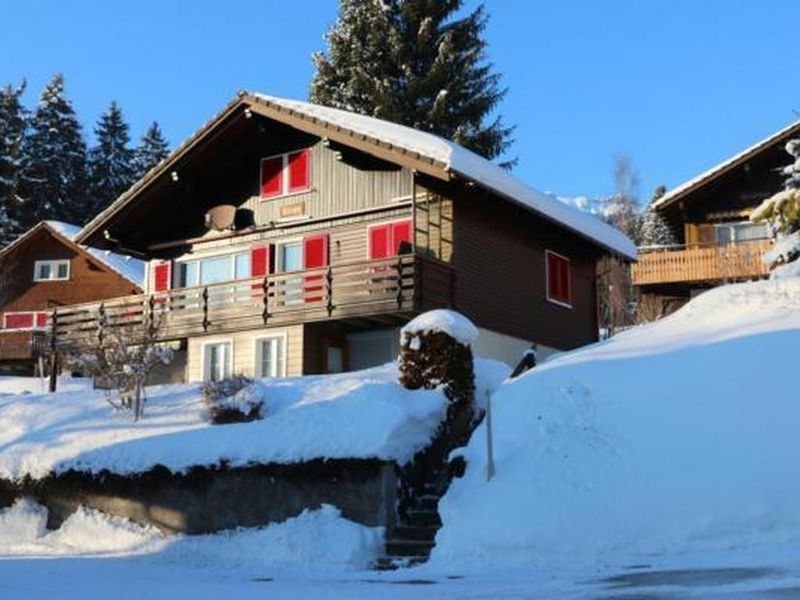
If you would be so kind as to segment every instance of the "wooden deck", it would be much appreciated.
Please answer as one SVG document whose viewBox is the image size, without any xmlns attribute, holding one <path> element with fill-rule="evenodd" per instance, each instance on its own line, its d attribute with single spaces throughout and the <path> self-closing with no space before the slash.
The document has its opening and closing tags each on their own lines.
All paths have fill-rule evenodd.
<svg viewBox="0 0 800 600">
<path fill-rule="evenodd" d="M 637 263 L 632 266 L 633 284 L 638 286 L 674 283 L 691 283 L 733 281 L 765 277 L 769 271 L 762 261 L 763 253 L 773 245 L 768 239 L 734 244 L 660 248 L 656 249 L 641 249 Z"/>
<path fill-rule="evenodd" d="M 439 261 L 411 254 L 387 259 L 334 265 L 326 268 L 287 273 L 200 287 L 176 289 L 156 294 L 128 296 L 103 302 L 61 307 L 48 316 L 48 330 L 52 333 L 51 344 L 58 346 L 93 344 L 111 327 L 125 328 L 134 337 L 151 325 L 156 327 L 159 340 L 173 340 L 198 335 L 255 329 L 261 327 L 338 319 L 393 318 L 408 316 L 427 308 L 452 306 L 455 274 L 450 266 Z"/>
</svg>

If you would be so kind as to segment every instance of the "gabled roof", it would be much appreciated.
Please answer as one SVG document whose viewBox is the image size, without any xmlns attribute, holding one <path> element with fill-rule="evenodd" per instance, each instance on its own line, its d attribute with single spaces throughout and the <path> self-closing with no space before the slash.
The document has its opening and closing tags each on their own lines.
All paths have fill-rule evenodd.
<svg viewBox="0 0 800 600">
<path fill-rule="evenodd" d="M 709 169 L 669 191 L 652 204 L 654 208 L 659 209 L 674 203 L 702 187 L 710 183 L 739 166 L 744 164 L 760 153 L 776 144 L 782 143 L 800 134 L 800 121 L 796 121 L 784 128 Z"/>
<path fill-rule="evenodd" d="M 433 134 L 372 117 L 301 101 L 284 99 L 257 93 L 243 92 L 215 117 L 88 224 L 78 237 L 81 242 L 97 234 L 106 220 L 121 209 L 143 188 L 156 177 L 168 171 L 184 155 L 219 124 L 238 110 L 247 110 L 287 124 L 298 129 L 347 145 L 353 145 L 369 153 L 446 181 L 456 178 L 472 181 L 497 194 L 568 229 L 610 251 L 630 259 L 636 259 L 636 248 L 632 241 L 619 231 L 594 216 L 564 204 L 551 195 L 537 191 L 495 164 L 461 146 Z"/>
<path fill-rule="evenodd" d="M 79 226 L 68 223 L 52 220 L 40 222 L 17 238 L 11 243 L 0 251 L 0 257 L 22 244 L 25 240 L 29 239 L 37 232 L 45 229 L 59 239 L 66 245 L 80 252 L 84 252 L 103 265 L 129 281 L 139 288 L 144 290 L 145 270 L 145 263 L 137 259 L 103 250 L 87 247 L 76 242 L 77 237 L 81 230 Z"/>
</svg>

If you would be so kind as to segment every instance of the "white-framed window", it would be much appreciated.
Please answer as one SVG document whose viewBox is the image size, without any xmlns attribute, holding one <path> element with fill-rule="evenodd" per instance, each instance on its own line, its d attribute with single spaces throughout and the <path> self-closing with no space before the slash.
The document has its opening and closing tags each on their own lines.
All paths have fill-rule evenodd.
<svg viewBox="0 0 800 600">
<path fill-rule="evenodd" d="M 249 251 L 221 255 L 214 255 L 176 262 L 173 277 L 173 288 L 181 288 L 215 284 L 250 278 L 251 274 L 251 256 Z"/>
<path fill-rule="evenodd" d="M 571 270 L 570 265 L 570 261 L 567 257 L 549 250 L 545 250 L 546 294 L 547 300 L 551 302 L 567 308 L 572 308 Z"/>
<path fill-rule="evenodd" d="M 233 344 L 231 340 L 209 341 L 202 345 L 203 365 L 203 377 L 204 381 L 219 381 L 230 377 L 232 373 L 233 351 Z"/>
<path fill-rule="evenodd" d="M 289 273 L 301 271 L 304 267 L 304 245 L 302 239 L 284 241 L 276 246 L 277 252 L 277 260 L 276 265 L 278 273 Z M 294 305 L 303 303 L 303 278 L 299 276 L 286 279 L 282 288 L 279 293 L 283 296 L 282 300 L 287 305 Z"/>
<path fill-rule="evenodd" d="M 753 223 L 746 221 L 741 222 L 720 223 L 715 225 L 715 238 L 718 243 L 734 243 L 766 239 L 770 236 L 766 223 Z"/>
<path fill-rule="evenodd" d="M 34 264 L 34 281 L 61 281 L 68 280 L 70 275 L 70 262 L 67 258 L 62 260 L 37 260 Z"/>
<path fill-rule="evenodd" d="M 260 337 L 255 340 L 255 365 L 254 372 L 256 376 L 261 378 L 268 377 L 278 378 L 286 376 L 287 335 L 284 333 Z"/>
<path fill-rule="evenodd" d="M 260 198 L 269 199 L 302 192 L 310 190 L 311 184 L 311 152 L 309 147 L 298 151 L 265 157 L 260 162 Z"/>
</svg>

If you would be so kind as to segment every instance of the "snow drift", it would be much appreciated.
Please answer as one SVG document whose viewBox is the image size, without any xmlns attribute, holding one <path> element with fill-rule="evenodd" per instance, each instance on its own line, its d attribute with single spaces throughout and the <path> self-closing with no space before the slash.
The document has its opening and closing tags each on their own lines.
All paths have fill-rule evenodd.
<svg viewBox="0 0 800 600">
<path fill-rule="evenodd" d="M 440 505 L 443 522 L 432 557 L 432 567 L 472 564 L 483 567 L 569 556 L 574 559 L 719 549 L 800 539 L 800 478 L 796 475 L 800 458 L 800 394 L 793 365 L 800 354 L 800 280 L 777 280 L 721 287 L 703 294 L 672 316 L 619 335 L 608 341 L 554 358 L 519 379 L 502 385 L 493 398 L 496 477 L 486 482 L 486 424 L 482 424 L 462 452 L 469 464 L 464 478 L 455 480 Z"/>
</svg>

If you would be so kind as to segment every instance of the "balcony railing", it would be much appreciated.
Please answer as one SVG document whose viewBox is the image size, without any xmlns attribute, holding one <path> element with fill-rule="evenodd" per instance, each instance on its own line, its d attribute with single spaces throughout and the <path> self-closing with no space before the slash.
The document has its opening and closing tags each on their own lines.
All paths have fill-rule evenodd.
<svg viewBox="0 0 800 600">
<path fill-rule="evenodd" d="M 219 333 L 276 325 L 383 315 L 410 314 L 418 310 L 452 305 L 454 276 L 450 265 L 411 254 L 387 259 L 364 261 L 198 287 L 182 288 L 146 295 L 129 296 L 97 303 L 61 307 L 48 316 L 48 327 L 54 344 L 93 343 L 111 328 L 123 328 L 135 335 L 150 326 L 155 328 L 159 339 L 167 340 L 202 334 Z"/>
<path fill-rule="evenodd" d="M 632 268 L 632 277 L 634 285 L 650 285 L 670 283 L 690 283 L 732 281 L 764 277 L 769 273 L 762 260 L 764 253 L 773 245 L 768 239 L 731 244 L 717 245 L 705 245 L 640 249 L 638 261 Z"/>
</svg>

